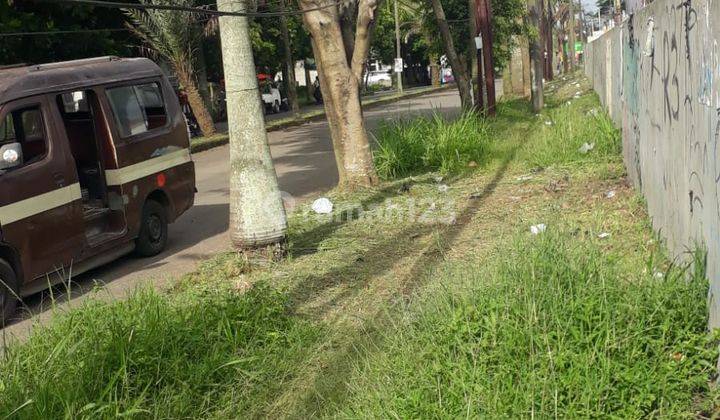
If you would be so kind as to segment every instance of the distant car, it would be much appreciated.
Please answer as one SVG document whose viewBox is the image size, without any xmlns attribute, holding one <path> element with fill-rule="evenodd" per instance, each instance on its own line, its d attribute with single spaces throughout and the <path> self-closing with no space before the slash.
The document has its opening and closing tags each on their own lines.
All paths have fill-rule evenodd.
<svg viewBox="0 0 720 420">
<path fill-rule="evenodd" d="M 392 78 L 390 73 L 386 71 L 371 71 L 367 76 L 367 85 L 371 86 L 392 87 Z"/>
<path fill-rule="evenodd" d="M 282 98 L 280 91 L 275 84 L 270 82 L 264 83 L 261 87 L 261 95 L 264 106 L 266 112 L 279 113 L 281 109 L 286 108 L 283 103 L 287 100 Z"/>
</svg>

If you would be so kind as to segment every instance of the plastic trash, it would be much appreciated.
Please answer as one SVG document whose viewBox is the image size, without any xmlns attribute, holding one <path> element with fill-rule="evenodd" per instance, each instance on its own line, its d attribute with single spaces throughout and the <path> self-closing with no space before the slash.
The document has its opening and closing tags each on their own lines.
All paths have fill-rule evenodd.
<svg viewBox="0 0 720 420">
<path fill-rule="evenodd" d="M 312 210 L 319 214 L 327 214 L 332 212 L 333 208 L 333 203 L 327 198 L 323 197 L 315 200 L 311 205 Z"/>
<path fill-rule="evenodd" d="M 614 190 L 610 190 L 612 191 L 608 191 L 605 195 L 605 197 L 609 199 L 614 197 L 616 193 Z"/>
<path fill-rule="evenodd" d="M 438 187 L 438 191 L 444 193 L 448 191 L 449 190 L 449 186 L 445 184 L 440 184 Z"/>
<path fill-rule="evenodd" d="M 593 143 L 588 143 L 586 142 L 578 149 L 579 153 L 584 154 L 585 154 L 594 149 L 595 144 Z"/>
<path fill-rule="evenodd" d="M 548 126 L 552 125 L 552 121 L 545 121 L 545 125 L 549 125 Z"/>
<path fill-rule="evenodd" d="M 536 225 L 532 225 L 530 228 L 531 234 L 536 235 L 537 235 L 545 231 L 546 229 L 546 225 L 542 223 Z"/>
<path fill-rule="evenodd" d="M 434 176 L 433 178 L 436 183 L 438 183 L 442 182 L 444 178 L 442 177 L 444 176 Z"/>
<path fill-rule="evenodd" d="M 611 236 L 611 234 L 607 232 L 603 232 L 599 234 L 598 233 L 598 238 L 603 239 L 607 238 Z"/>
</svg>

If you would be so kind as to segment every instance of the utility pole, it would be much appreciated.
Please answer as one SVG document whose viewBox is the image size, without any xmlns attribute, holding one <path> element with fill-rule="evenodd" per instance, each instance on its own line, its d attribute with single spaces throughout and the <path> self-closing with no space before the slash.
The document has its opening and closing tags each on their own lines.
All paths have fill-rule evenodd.
<svg viewBox="0 0 720 420">
<path fill-rule="evenodd" d="M 396 64 L 395 68 L 397 75 L 397 84 L 398 90 L 401 94 L 403 92 L 402 79 L 402 62 L 401 47 L 399 23 L 398 4 L 397 0 L 394 0 L 394 11 L 395 25 L 396 47 Z M 400 64 L 400 71 L 397 71 L 398 61 Z"/>
<path fill-rule="evenodd" d="M 491 18 L 492 14 L 491 9 L 490 0 L 476 0 L 476 15 L 478 34 L 481 38 L 481 43 L 482 47 L 479 55 L 481 59 L 478 63 L 478 85 L 482 87 L 484 79 L 484 86 L 486 101 L 486 114 L 494 117 L 496 108 L 494 65 L 492 54 L 493 37 L 491 27 Z M 480 97 L 477 102 L 480 103 Z"/>
<path fill-rule="evenodd" d="M 229 134 L 230 174 L 230 238 L 233 246 L 239 250 L 248 250 L 281 243 L 285 237 L 287 226 L 286 216 L 268 144 L 249 32 L 248 17 L 221 16 L 219 20 L 223 63 L 226 87 L 227 110 Z M 229 12 L 248 12 L 247 0 L 217 0 L 218 11 Z"/>
</svg>

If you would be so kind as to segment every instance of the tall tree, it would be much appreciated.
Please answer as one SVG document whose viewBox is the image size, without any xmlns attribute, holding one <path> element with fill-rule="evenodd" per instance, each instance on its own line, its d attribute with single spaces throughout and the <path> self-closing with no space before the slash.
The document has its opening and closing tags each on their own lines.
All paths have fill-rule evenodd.
<svg viewBox="0 0 720 420">
<path fill-rule="evenodd" d="M 377 175 L 374 167 L 369 140 L 362 113 L 360 98 L 360 88 L 366 60 L 369 50 L 372 30 L 378 4 L 376 0 L 361 0 L 354 2 L 337 4 L 330 0 L 299 0 L 300 7 L 305 11 L 303 18 L 305 25 L 312 37 L 312 44 L 318 68 L 321 89 L 326 113 L 331 133 L 339 175 L 339 187 L 349 189 L 377 184 Z"/>
<path fill-rule="evenodd" d="M 465 61 L 457 54 L 454 43 L 441 1 L 439 0 L 429 0 L 436 19 L 436 21 L 441 37 L 446 55 L 451 65 L 456 82 L 458 91 L 460 95 L 462 107 L 469 110 L 473 106 L 471 84 L 470 76 Z"/>
<path fill-rule="evenodd" d="M 281 242 L 285 236 L 287 226 L 286 217 L 268 144 L 251 44 L 249 23 L 246 17 L 224 16 L 219 18 L 227 96 L 227 107 L 230 142 L 230 235 L 233 245 L 239 249 L 250 249 Z M 217 0 L 218 10 L 229 12 L 248 12 L 247 0 Z"/>
<path fill-rule="evenodd" d="M 544 72 L 543 45 L 543 22 L 542 18 L 544 7 L 543 0 L 529 0 L 529 26 L 530 24 L 529 44 L 531 83 L 531 95 L 533 111 L 537 113 L 541 111 L 543 107 L 543 76 Z"/>
<path fill-rule="evenodd" d="M 147 10 L 128 9 L 124 11 L 132 21 L 127 25 L 146 45 L 152 53 L 165 59 L 172 67 L 180 83 L 185 90 L 191 109 L 197 120 L 203 135 L 208 136 L 215 133 L 215 127 L 209 112 L 196 83 L 197 56 L 203 33 L 202 28 L 199 24 L 199 15 L 195 13 L 179 11 L 145 9 Z M 194 0 L 178 0 L 173 4 L 188 7 L 195 6 Z M 139 0 L 143 4 L 166 4 L 165 0 Z"/>
<path fill-rule="evenodd" d="M 299 113 L 299 106 L 296 87 L 295 65 L 292 54 L 292 47 L 289 33 L 288 18 L 284 13 L 280 18 L 281 37 L 283 46 L 284 67 L 283 72 L 283 79 L 287 92 L 288 101 L 292 112 L 296 117 Z M 279 8 L 280 12 L 285 12 L 285 0 L 279 0 Z"/>
</svg>

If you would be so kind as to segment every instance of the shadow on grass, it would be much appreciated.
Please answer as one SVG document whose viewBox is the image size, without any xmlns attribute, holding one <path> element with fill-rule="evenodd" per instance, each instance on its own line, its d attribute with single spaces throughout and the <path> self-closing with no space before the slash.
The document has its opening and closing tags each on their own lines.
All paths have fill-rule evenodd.
<svg viewBox="0 0 720 420">
<path fill-rule="evenodd" d="M 472 197 L 452 225 L 412 226 L 368 249 L 362 257 L 317 276 L 306 277 L 289 290 L 291 306 L 297 309 L 329 289 L 344 285 L 344 290 L 331 299 L 312 309 L 310 316 L 322 322 L 333 309 L 355 299 L 370 287 L 373 280 L 388 273 L 406 254 L 397 244 L 434 233 L 439 236 L 439 242 L 446 248 L 452 248 L 460 234 L 464 231 L 485 201 L 495 191 L 522 144 L 518 143 L 507 154 L 493 176 L 480 192 Z M 347 328 L 328 340 L 332 350 L 330 359 L 323 359 L 315 372 L 309 379 L 312 383 L 306 386 L 301 384 L 301 390 L 294 394 L 290 386 L 290 391 L 278 396 L 268 414 L 275 415 L 277 410 L 297 416 L 314 416 L 340 402 L 347 396 L 346 378 L 352 373 L 353 361 L 366 356 L 362 350 L 368 342 L 374 346 L 382 339 L 380 327 L 386 319 L 385 313 L 379 310 L 385 302 L 377 302 L 368 310 L 370 317 L 362 320 L 360 326 Z M 444 252 L 438 246 L 430 245 L 417 258 L 407 272 L 392 285 L 400 293 L 390 293 L 391 298 L 407 298 L 428 279 L 423 274 L 441 261 Z M 329 230 L 338 228 L 340 224 L 320 227 Z M 383 198 L 382 193 L 371 198 L 375 200 Z M 361 316 L 363 310 L 356 310 Z"/>
</svg>

